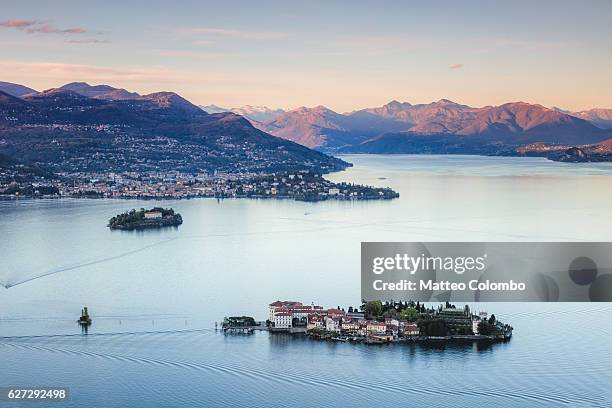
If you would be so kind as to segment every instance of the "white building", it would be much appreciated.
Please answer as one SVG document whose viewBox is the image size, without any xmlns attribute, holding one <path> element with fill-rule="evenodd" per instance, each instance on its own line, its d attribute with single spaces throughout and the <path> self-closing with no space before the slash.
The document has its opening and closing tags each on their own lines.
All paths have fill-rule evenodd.
<svg viewBox="0 0 612 408">
<path fill-rule="evenodd" d="M 395 326 L 399 326 L 399 321 L 397 319 L 393 319 L 389 318 L 384 320 L 387 325 Z"/>
<path fill-rule="evenodd" d="M 280 329 L 288 329 L 292 327 L 292 320 L 293 318 L 291 313 L 285 312 L 276 312 L 273 317 L 272 322 L 275 328 Z"/>
<path fill-rule="evenodd" d="M 290 308 L 298 306 L 302 306 L 302 302 L 292 301 L 281 301 L 277 300 L 269 305 L 269 320 L 272 321 L 274 317 L 275 312 L 280 311 L 289 311 L 289 307 Z"/>
<path fill-rule="evenodd" d="M 340 323 L 339 319 L 334 317 L 326 316 L 325 319 L 325 330 L 329 331 L 330 332 L 336 332 L 340 331 Z"/>
</svg>

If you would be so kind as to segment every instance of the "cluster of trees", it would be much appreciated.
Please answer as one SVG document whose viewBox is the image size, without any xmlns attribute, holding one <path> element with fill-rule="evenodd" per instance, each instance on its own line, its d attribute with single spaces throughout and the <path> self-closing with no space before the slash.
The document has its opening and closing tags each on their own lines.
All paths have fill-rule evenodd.
<svg viewBox="0 0 612 408">
<path fill-rule="evenodd" d="M 82 198 L 100 198 L 104 197 L 104 194 L 100 192 L 88 190 L 84 191 L 80 191 L 76 193 L 72 196 Z"/>
<path fill-rule="evenodd" d="M 483 320 L 478 323 L 478 333 L 484 335 L 489 335 L 493 334 L 497 332 L 496 322 L 496 318 L 494 314 L 492 314 L 488 320 Z"/>
<path fill-rule="evenodd" d="M 395 301 L 383 303 L 379 300 L 375 301 L 364 302 L 360 309 L 370 317 L 375 318 L 379 317 L 392 318 L 398 318 L 410 320 L 415 320 L 419 315 L 427 312 L 425 305 L 418 302 L 393 302 Z"/>
<path fill-rule="evenodd" d="M 440 319 L 433 320 L 423 320 L 419 321 L 418 326 L 419 324 L 420 333 L 427 336 L 446 336 L 449 330 L 447 325 L 445 321 Z"/>
<path fill-rule="evenodd" d="M 366 315 L 370 317 L 378 317 L 382 315 L 383 310 L 383 306 L 381 301 L 377 300 L 375 301 L 370 301 L 364 304 L 362 308 Z"/>
<path fill-rule="evenodd" d="M 247 316 L 231 316 L 233 317 L 228 317 L 224 319 L 223 327 L 249 327 L 256 326 L 256 322 L 253 317 Z"/>
</svg>

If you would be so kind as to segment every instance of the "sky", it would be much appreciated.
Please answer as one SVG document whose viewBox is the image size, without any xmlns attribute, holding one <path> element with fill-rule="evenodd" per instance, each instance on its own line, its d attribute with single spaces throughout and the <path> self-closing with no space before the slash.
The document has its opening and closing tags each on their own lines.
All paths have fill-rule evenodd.
<svg viewBox="0 0 612 408">
<path fill-rule="evenodd" d="M 595 107 L 612 108 L 612 2 L 606 0 L 564 1 L 379 1 L 210 1 L 61 1 L 3 0 L 0 12 L 0 81 L 20 83 L 41 91 L 78 80 L 94 84 L 104 83 L 142 93 L 173 90 L 196 104 L 235 107 L 247 104 L 287 108 L 323 105 L 340 112 L 382 105 L 392 100 L 423 104 L 444 98 L 473 106 L 496 105 L 517 100 L 577 111 Z"/>
</svg>

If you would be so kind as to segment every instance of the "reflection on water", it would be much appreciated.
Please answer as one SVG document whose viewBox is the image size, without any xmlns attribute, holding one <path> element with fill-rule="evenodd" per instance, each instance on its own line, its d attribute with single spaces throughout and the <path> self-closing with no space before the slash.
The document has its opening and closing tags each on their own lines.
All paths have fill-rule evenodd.
<svg viewBox="0 0 612 408">
<path fill-rule="evenodd" d="M 203 200 L 171 201 L 55 200 L 0 202 L 0 283 L 13 286 L 0 291 L 0 384 L 70 386 L 70 406 L 140 407 L 145 406 L 361 406 L 374 404 L 432 406 L 483 405 L 518 406 L 544 405 L 601 406 L 612 402 L 608 385 L 612 379 L 608 368 L 612 347 L 612 307 L 608 304 L 473 304 L 471 309 L 491 311 L 515 327 L 515 338 L 504 344 L 427 346 L 410 344 L 374 346 L 318 342 L 281 335 L 226 336 L 214 331 L 214 322 L 230 314 L 248 314 L 264 320 L 268 303 L 279 298 L 313 301 L 330 307 L 354 305 L 359 301 L 359 250 L 361 241 L 431 241 L 610 240 L 612 191 L 609 187 L 612 168 L 607 165 L 570 165 L 537 159 L 411 156 L 407 157 L 350 156 L 356 167 L 328 177 L 376 185 L 389 185 L 402 193 L 400 199 L 389 202 L 340 202 L 306 203 L 258 200 Z M 134 233 L 108 230 L 105 225 L 109 217 L 130 208 L 155 205 L 173 206 L 186 220 L 180 228 Z M 86 337 L 75 322 L 83 306 L 88 306 L 93 322 Z"/>
</svg>

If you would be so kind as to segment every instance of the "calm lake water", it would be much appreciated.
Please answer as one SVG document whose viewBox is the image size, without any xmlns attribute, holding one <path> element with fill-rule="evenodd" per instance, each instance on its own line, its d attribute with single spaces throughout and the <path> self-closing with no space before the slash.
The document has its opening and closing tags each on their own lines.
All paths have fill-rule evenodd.
<svg viewBox="0 0 612 408">
<path fill-rule="evenodd" d="M 610 363 L 612 354 L 612 304 L 473 304 L 472 308 L 489 311 L 516 328 L 512 341 L 487 347 L 466 346 L 437 348 L 409 345 L 375 346 L 321 343 L 278 335 L 228 336 L 213 331 L 214 323 L 227 315 L 246 314 L 265 320 L 268 302 L 278 299 L 294 299 L 333 307 L 359 304 L 359 254 L 361 241 L 610 241 L 612 237 L 612 164 L 562 164 L 536 158 L 497 158 L 470 156 L 362 156 L 344 156 L 356 166 L 328 178 L 391 187 L 399 191 L 401 198 L 387 202 L 339 202 L 303 203 L 290 201 L 205 199 L 161 202 L 181 213 L 185 222 L 180 228 L 141 232 L 108 231 L 107 218 L 131 208 L 154 206 L 153 201 L 97 200 L 33 200 L 0 202 L 0 284 L 11 288 L 0 288 L 0 386 L 69 386 L 72 398 L 61 406 L 147 407 L 222 406 L 369 406 L 373 405 L 432 406 L 496 405 L 501 406 L 612 406 Z M 82 335 L 75 321 L 83 304 L 89 306 L 94 322 L 87 336 Z"/>
</svg>

